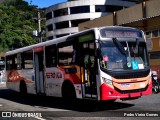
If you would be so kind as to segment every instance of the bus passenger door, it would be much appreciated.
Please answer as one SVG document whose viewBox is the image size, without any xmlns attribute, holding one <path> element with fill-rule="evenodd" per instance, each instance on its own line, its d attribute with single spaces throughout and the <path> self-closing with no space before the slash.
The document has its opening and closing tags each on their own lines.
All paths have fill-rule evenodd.
<svg viewBox="0 0 160 120">
<path fill-rule="evenodd" d="M 87 43 L 80 43 L 80 57 L 81 55 L 80 59 L 81 73 L 82 84 L 83 96 L 86 97 L 97 98 L 97 92 L 96 75 L 96 67 L 95 62 L 96 64 L 95 57 L 95 46 L 94 42 L 91 42 Z"/>
<path fill-rule="evenodd" d="M 35 48 L 34 51 L 34 58 L 35 72 L 35 78 L 36 84 L 35 82 L 36 86 L 36 91 L 38 94 L 42 94 L 45 93 L 44 88 L 44 72 L 43 57 L 43 47 L 37 47 L 39 48 Z"/>
</svg>

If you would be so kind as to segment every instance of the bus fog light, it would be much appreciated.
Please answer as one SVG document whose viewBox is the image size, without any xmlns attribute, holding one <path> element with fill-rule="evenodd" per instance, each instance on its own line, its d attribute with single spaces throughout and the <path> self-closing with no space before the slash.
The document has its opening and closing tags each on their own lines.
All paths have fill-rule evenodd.
<svg viewBox="0 0 160 120">
<path fill-rule="evenodd" d="M 108 84 L 111 85 L 112 85 L 112 81 L 106 78 L 102 77 L 103 81 Z"/>
</svg>

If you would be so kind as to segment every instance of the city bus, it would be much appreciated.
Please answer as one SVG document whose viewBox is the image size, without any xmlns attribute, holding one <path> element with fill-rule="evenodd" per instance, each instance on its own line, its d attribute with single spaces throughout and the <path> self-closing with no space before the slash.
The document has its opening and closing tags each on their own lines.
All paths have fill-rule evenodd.
<svg viewBox="0 0 160 120">
<path fill-rule="evenodd" d="M 149 95 L 152 93 L 152 88 L 151 73 L 149 65 L 149 59 L 146 44 L 146 39 L 144 35 L 143 31 L 134 28 L 118 26 L 107 26 L 103 27 L 87 29 L 83 31 L 59 38 L 43 42 L 29 46 L 10 51 L 7 52 L 5 56 L 6 65 L 7 83 L 6 83 L 8 88 L 19 92 L 23 94 L 29 93 L 32 94 L 39 94 L 47 96 L 61 97 L 66 100 L 84 99 L 88 99 L 100 101 L 113 101 L 117 99 L 124 100 L 136 99 L 142 96 Z"/>
</svg>

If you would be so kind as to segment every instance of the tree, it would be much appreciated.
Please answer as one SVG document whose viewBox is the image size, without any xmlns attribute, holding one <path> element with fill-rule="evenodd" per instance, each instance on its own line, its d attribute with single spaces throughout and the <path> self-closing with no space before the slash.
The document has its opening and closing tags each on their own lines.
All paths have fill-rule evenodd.
<svg viewBox="0 0 160 120">
<path fill-rule="evenodd" d="M 32 35 L 32 31 L 38 28 L 37 23 L 36 23 L 31 19 L 35 16 L 37 16 L 37 14 L 35 11 L 36 8 L 37 10 L 37 6 L 34 6 L 28 5 L 28 3 L 22 0 L 6 0 L 1 4 L 0 5 L 0 51 L 4 51 L 12 49 L 14 49 L 30 45 L 37 43 L 37 38 L 36 38 Z"/>
</svg>

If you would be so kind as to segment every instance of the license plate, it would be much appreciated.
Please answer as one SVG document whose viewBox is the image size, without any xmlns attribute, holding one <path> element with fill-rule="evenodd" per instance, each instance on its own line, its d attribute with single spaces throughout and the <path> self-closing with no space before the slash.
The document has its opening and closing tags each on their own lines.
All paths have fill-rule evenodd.
<svg viewBox="0 0 160 120">
<path fill-rule="evenodd" d="M 130 87 L 130 84 L 126 83 L 128 84 L 121 84 L 121 87 Z"/>
</svg>

